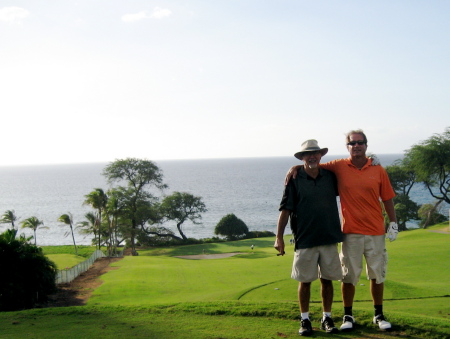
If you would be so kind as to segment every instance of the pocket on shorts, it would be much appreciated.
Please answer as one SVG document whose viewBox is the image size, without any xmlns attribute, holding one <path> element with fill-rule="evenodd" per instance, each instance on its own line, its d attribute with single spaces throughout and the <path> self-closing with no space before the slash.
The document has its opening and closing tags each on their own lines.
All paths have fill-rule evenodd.
<svg viewBox="0 0 450 339">
<path fill-rule="evenodd" d="M 339 254 L 340 262 L 341 260 L 342 277 L 345 278 L 348 274 L 348 259 L 344 256 L 342 252 L 340 252 Z"/>
</svg>

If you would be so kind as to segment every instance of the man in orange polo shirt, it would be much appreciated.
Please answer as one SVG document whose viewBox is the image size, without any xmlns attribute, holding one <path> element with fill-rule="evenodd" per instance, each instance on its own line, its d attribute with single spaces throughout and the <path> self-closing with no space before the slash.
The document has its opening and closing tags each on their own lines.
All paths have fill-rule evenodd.
<svg viewBox="0 0 450 339">
<path fill-rule="evenodd" d="M 352 310 L 355 291 L 355 287 L 362 271 L 362 256 L 366 258 L 366 271 L 371 283 L 370 287 L 375 310 L 373 321 L 381 330 L 389 330 L 392 326 L 385 318 L 383 314 L 383 301 L 384 283 L 387 265 L 387 255 L 385 247 L 385 233 L 384 218 L 382 212 L 381 201 L 390 221 L 387 236 L 391 241 L 395 241 L 398 231 L 397 222 L 394 208 L 393 199 L 395 195 L 386 172 L 382 166 L 372 166 L 372 160 L 366 156 L 367 144 L 367 138 L 362 130 L 352 130 L 345 136 L 350 158 L 336 160 L 320 165 L 324 168 L 334 172 L 337 178 L 341 205 L 342 221 L 342 230 L 344 234 L 344 239 L 340 255 L 343 269 L 342 292 L 344 307 L 344 316 L 343 323 L 340 328 L 344 331 L 351 331 L 354 327 L 355 321 Z M 296 173 L 295 166 L 289 172 L 288 177 Z"/>
</svg>

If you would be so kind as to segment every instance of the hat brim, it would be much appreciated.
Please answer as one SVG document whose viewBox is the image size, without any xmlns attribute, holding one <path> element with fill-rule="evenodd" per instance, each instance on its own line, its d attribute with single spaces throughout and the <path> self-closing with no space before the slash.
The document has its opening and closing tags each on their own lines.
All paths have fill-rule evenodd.
<svg viewBox="0 0 450 339">
<path fill-rule="evenodd" d="M 322 156 L 326 155 L 328 152 L 328 148 L 321 148 L 323 149 L 314 150 L 304 151 L 295 153 L 294 155 L 297 159 L 302 160 L 302 158 L 305 153 L 312 152 L 320 152 Z"/>
</svg>

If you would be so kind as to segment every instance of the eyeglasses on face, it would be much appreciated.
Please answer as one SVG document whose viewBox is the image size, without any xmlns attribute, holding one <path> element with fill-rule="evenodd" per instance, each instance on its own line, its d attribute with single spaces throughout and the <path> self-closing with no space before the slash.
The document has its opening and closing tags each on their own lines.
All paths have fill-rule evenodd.
<svg viewBox="0 0 450 339">
<path fill-rule="evenodd" d="M 348 146 L 355 146 L 356 144 L 361 145 L 367 144 L 365 143 L 367 142 L 360 140 L 362 141 L 352 141 L 347 143 Z"/>
</svg>

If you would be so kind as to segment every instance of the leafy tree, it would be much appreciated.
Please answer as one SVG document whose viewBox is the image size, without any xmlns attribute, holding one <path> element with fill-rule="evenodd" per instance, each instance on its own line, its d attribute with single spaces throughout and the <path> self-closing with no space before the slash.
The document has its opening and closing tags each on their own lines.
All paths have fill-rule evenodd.
<svg viewBox="0 0 450 339">
<path fill-rule="evenodd" d="M 162 172 L 154 162 L 145 159 L 129 158 L 117 160 L 111 163 L 104 169 L 103 174 L 107 179 L 110 184 L 119 181 L 125 181 L 129 187 L 131 187 L 138 192 L 143 190 L 147 186 L 154 186 L 160 189 L 168 188 L 162 181 L 163 177 Z"/>
<path fill-rule="evenodd" d="M 97 214 L 98 218 L 96 218 L 95 225 L 97 236 L 98 234 L 97 245 L 98 249 L 102 248 L 101 247 L 102 223 L 102 216 L 103 212 L 106 208 L 108 198 L 104 190 L 100 188 L 96 188 L 96 189 L 85 196 L 84 204 L 89 205 L 93 208 L 97 210 Z"/>
<path fill-rule="evenodd" d="M 142 229 L 143 233 L 141 233 L 139 238 L 142 243 L 169 243 L 174 240 L 181 243 L 184 241 L 182 237 L 177 236 L 173 231 L 165 227 L 159 226 L 164 220 L 163 212 L 160 203 L 155 202 L 152 206 L 152 214 L 146 225 Z"/>
<path fill-rule="evenodd" d="M 206 207 L 201 198 L 185 192 L 174 192 L 173 194 L 165 197 L 161 204 L 161 212 L 167 220 L 172 220 L 176 222 L 177 229 L 184 240 L 188 240 L 182 230 L 182 224 L 188 220 L 195 224 L 199 224 L 198 219 L 202 219 L 200 214 L 207 211 Z"/>
<path fill-rule="evenodd" d="M 103 172 L 109 184 L 118 182 L 122 182 L 127 186 L 119 186 L 117 189 L 124 207 L 123 212 L 124 219 L 128 221 L 129 225 L 128 234 L 130 241 L 133 255 L 137 255 L 135 239 L 140 225 L 142 228 L 146 221 L 152 217 L 153 213 L 151 206 L 157 199 L 150 194 L 146 189 L 148 188 L 155 187 L 159 189 L 163 189 L 167 187 L 163 182 L 163 177 L 162 172 L 156 164 L 151 161 L 147 160 L 131 158 L 117 160 L 107 165 Z"/>
<path fill-rule="evenodd" d="M 404 194 L 398 194 L 394 199 L 394 206 L 396 213 L 399 229 L 401 231 L 407 230 L 406 222 L 410 220 L 415 220 L 419 219 L 417 211 L 419 210 L 418 204 L 411 200 L 409 196 Z M 386 214 L 387 221 L 389 221 Z"/>
<path fill-rule="evenodd" d="M 436 204 L 423 204 L 420 208 L 418 212 L 418 214 L 421 220 L 420 222 L 420 226 L 424 228 L 428 228 L 427 227 L 447 220 L 447 219 L 444 215 L 440 213 L 438 208 L 440 204 L 441 204 L 443 200 L 439 200 Z"/>
<path fill-rule="evenodd" d="M 17 217 L 14 210 L 7 210 L 2 216 L 0 220 L 0 223 L 10 223 L 12 227 L 12 229 L 15 229 L 15 221 L 17 221 Z"/>
<path fill-rule="evenodd" d="M 36 232 L 38 228 L 47 228 L 48 230 L 48 227 L 42 226 L 44 223 L 43 221 L 38 219 L 38 218 L 34 216 L 26 219 L 21 222 L 22 228 L 30 228 L 33 230 L 34 234 L 34 243 L 36 246 Z"/>
<path fill-rule="evenodd" d="M 386 169 L 393 188 L 395 192 L 399 195 L 404 195 L 409 196 L 410 191 L 415 184 L 416 176 L 415 172 L 411 166 L 408 158 L 403 158 L 405 159 L 395 161 L 392 166 L 387 166 Z"/>
<path fill-rule="evenodd" d="M 57 270 L 56 265 L 52 262 L 43 254 L 42 249 L 28 243 L 26 238 L 22 236 L 18 239 L 16 239 L 17 230 L 10 229 L 0 235 L 0 251 L 1 255 L 0 266 L 1 277 L 0 282 L 0 311 L 11 311 L 34 307 L 38 303 L 46 301 L 47 297 L 56 290 L 56 284 L 55 282 Z"/>
<path fill-rule="evenodd" d="M 225 236 L 228 240 L 233 240 L 246 235 L 249 231 L 247 225 L 240 219 L 236 215 L 232 214 L 228 214 L 221 219 L 215 228 L 215 234 Z"/>
<path fill-rule="evenodd" d="M 76 255 L 78 255 L 78 252 L 76 244 L 74 235 L 73 222 L 73 217 L 71 213 L 69 212 L 66 214 L 61 215 L 58 219 L 58 221 L 63 223 L 67 225 L 69 225 L 73 241 L 75 252 Z"/>
<path fill-rule="evenodd" d="M 409 198 L 410 191 L 415 183 L 416 174 L 409 164 L 408 159 L 404 158 L 403 160 L 397 160 L 393 165 L 385 167 L 396 195 L 393 199 L 399 226 L 399 231 L 403 231 L 406 230 L 406 222 L 413 219 L 416 220 L 418 219 L 417 213 L 419 206 Z M 386 214 L 386 221 L 388 224 L 388 219 Z"/>
<path fill-rule="evenodd" d="M 148 221 L 151 220 L 154 214 L 153 205 L 156 199 L 150 193 L 145 191 L 137 192 L 131 188 L 119 187 L 114 189 L 114 193 L 113 193 L 118 200 L 121 207 L 120 213 L 120 217 L 121 224 L 118 231 L 127 239 L 130 241 L 133 255 L 137 255 L 136 249 L 136 238 L 137 236 Z"/>
<path fill-rule="evenodd" d="M 447 127 L 444 133 L 434 135 L 428 139 L 414 146 L 406 152 L 405 157 L 417 176 L 416 181 L 424 183 L 430 193 L 435 199 L 444 201 L 450 205 L 450 127 Z"/>
</svg>

